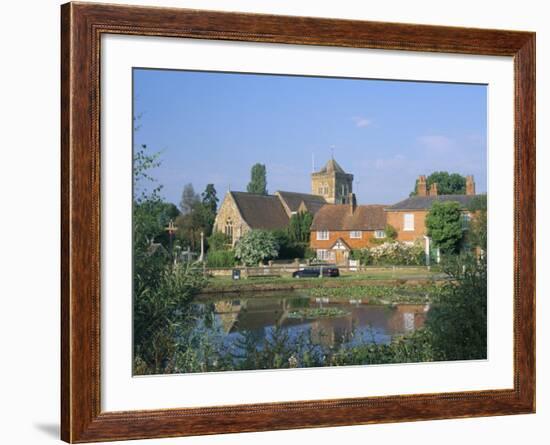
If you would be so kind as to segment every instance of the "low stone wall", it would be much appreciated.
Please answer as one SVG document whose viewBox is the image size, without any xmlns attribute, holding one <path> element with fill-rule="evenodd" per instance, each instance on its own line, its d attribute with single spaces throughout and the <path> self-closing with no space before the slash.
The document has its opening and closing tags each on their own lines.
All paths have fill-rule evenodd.
<svg viewBox="0 0 550 445">
<path fill-rule="evenodd" d="M 241 276 L 245 278 L 248 276 L 291 276 L 293 272 L 297 271 L 301 268 L 310 266 L 297 264 L 288 264 L 284 265 L 278 265 L 258 267 L 252 267 L 236 266 L 232 268 L 206 268 L 205 272 L 210 275 L 216 277 L 231 277 L 232 271 L 236 269 L 241 271 Z M 347 275 L 371 273 L 374 274 L 381 272 L 390 272 L 394 273 L 409 272 L 424 272 L 428 273 L 430 269 L 422 266 L 397 266 L 393 267 L 363 266 L 354 267 L 346 266 L 337 266 L 341 275 Z"/>
</svg>

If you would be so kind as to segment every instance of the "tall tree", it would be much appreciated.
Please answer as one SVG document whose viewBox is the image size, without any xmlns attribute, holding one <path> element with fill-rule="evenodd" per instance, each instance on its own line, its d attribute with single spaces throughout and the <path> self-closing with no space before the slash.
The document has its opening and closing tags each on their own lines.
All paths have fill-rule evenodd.
<svg viewBox="0 0 550 445">
<path fill-rule="evenodd" d="M 200 196 L 196 193 L 192 184 L 189 183 L 184 186 L 180 202 L 180 209 L 184 215 L 191 213 L 195 205 L 200 202 Z"/>
<path fill-rule="evenodd" d="M 426 181 L 428 191 L 433 183 L 437 183 L 438 195 L 449 195 L 466 194 L 466 178 L 458 173 L 450 173 L 443 171 L 434 172 L 427 177 Z M 417 196 L 417 185 L 418 181 L 417 179 L 414 189 L 410 194 L 410 196 Z"/>
<path fill-rule="evenodd" d="M 207 208 L 215 215 L 217 210 L 217 205 L 219 200 L 217 194 L 214 184 L 207 184 L 206 188 L 202 194 L 202 202 L 205 206 Z"/>
<path fill-rule="evenodd" d="M 457 253 L 463 236 L 462 210 L 460 204 L 454 201 L 435 201 L 432 206 L 426 217 L 427 236 L 431 237 L 436 247 L 439 247 L 443 253 Z"/>
<path fill-rule="evenodd" d="M 310 229 L 313 219 L 313 215 L 308 212 L 299 212 L 292 215 L 289 222 L 288 231 L 288 235 L 291 242 L 296 243 L 305 243 L 309 242 L 310 234 Z"/>
<path fill-rule="evenodd" d="M 252 193 L 258 194 L 267 195 L 267 189 L 266 168 L 264 164 L 257 163 L 251 167 L 251 179 L 247 187 L 247 192 Z"/>
</svg>

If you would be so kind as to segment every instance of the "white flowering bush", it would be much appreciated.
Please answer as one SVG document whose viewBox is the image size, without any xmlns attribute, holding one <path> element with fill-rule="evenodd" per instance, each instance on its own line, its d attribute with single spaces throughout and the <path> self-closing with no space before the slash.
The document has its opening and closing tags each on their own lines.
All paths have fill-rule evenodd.
<svg viewBox="0 0 550 445">
<path fill-rule="evenodd" d="M 396 242 L 387 242 L 375 247 L 362 249 L 352 252 L 352 258 L 360 260 L 361 264 L 366 265 L 421 265 L 425 264 L 425 255 L 423 247 L 419 242 L 412 245 L 394 241 Z"/>
</svg>

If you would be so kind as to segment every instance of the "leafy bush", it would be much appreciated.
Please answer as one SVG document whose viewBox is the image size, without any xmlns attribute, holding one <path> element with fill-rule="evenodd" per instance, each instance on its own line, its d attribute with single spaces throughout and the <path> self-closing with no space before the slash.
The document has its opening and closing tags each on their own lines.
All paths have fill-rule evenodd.
<svg viewBox="0 0 550 445">
<path fill-rule="evenodd" d="M 426 220 L 427 235 L 431 237 L 435 246 L 440 248 L 442 253 L 457 253 L 459 249 L 461 241 L 463 237 L 463 222 L 462 209 L 460 203 L 453 201 L 440 202 L 435 201 L 427 215 Z"/>
<path fill-rule="evenodd" d="M 362 265 L 425 265 L 425 254 L 423 246 L 419 243 L 411 245 L 398 242 L 386 242 L 376 247 L 354 250 L 351 254 L 352 259 L 359 260 Z"/>
<path fill-rule="evenodd" d="M 134 295 L 134 372 L 145 374 L 173 372 L 174 366 L 174 355 L 178 349 L 178 340 L 194 323 L 192 302 L 195 295 L 206 283 L 201 270 L 193 265 L 180 264 L 174 267 L 166 267 L 160 275 L 158 282 L 155 287 L 144 287 Z"/>
<path fill-rule="evenodd" d="M 234 266 L 236 262 L 235 255 L 234 251 L 230 250 L 217 250 L 213 251 L 209 251 L 207 255 L 206 262 L 208 267 L 219 267 L 221 268 Z"/>
<path fill-rule="evenodd" d="M 231 248 L 231 242 L 232 244 L 231 238 L 222 232 L 215 231 L 212 235 L 207 238 L 208 249 L 213 251 L 217 251 L 230 250 Z"/>
<path fill-rule="evenodd" d="M 279 252 L 279 246 L 273 232 L 261 230 L 251 230 L 241 237 L 238 241 L 235 247 L 235 256 L 243 262 L 247 266 L 256 266 L 261 261 L 277 257 Z"/>
<path fill-rule="evenodd" d="M 478 259 L 471 255 L 461 255 L 463 256 L 444 257 L 442 264 L 443 269 L 450 279 L 440 290 L 426 320 L 426 327 L 432 332 L 432 342 L 437 360 L 459 360 L 484 359 L 487 355 L 487 270 L 485 257 Z"/>
</svg>

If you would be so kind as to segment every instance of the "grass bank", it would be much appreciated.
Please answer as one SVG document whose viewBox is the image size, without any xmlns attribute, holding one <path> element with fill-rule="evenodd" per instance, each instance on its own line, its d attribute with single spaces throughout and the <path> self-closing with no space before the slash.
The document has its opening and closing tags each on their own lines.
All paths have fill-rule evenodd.
<svg viewBox="0 0 550 445">
<path fill-rule="evenodd" d="M 310 289 L 318 292 L 320 297 L 329 297 L 336 298 L 340 295 L 350 297 L 351 293 L 360 292 L 366 288 L 374 289 L 375 287 L 389 289 L 399 288 L 404 289 L 409 288 L 413 290 L 421 286 L 430 286 L 442 281 L 443 277 L 435 274 L 431 276 L 420 276 L 408 278 L 382 278 L 375 276 L 348 275 L 335 278 L 307 278 L 267 277 L 252 278 L 232 281 L 230 278 L 222 277 L 211 278 L 207 287 L 202 290 L 201 294 L 237 293 L 248 292 L 288 291 Z"/>
</svg>

